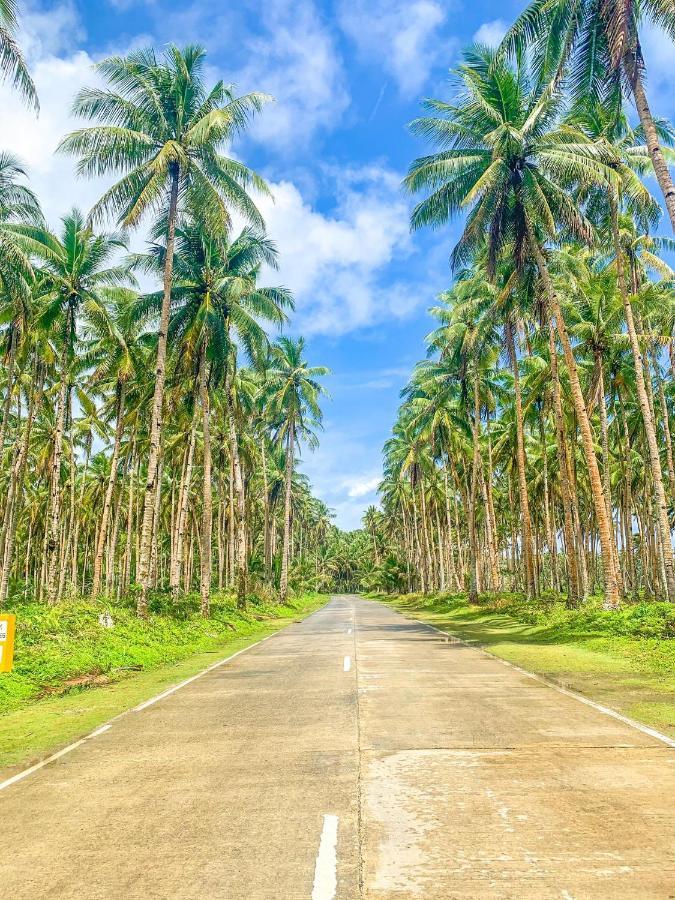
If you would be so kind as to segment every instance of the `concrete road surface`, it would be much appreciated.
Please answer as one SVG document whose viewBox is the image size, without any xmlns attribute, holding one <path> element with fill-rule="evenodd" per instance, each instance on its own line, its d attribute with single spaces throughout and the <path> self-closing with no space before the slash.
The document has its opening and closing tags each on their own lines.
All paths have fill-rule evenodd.
<svg viewBox="0 0 675 900">
<path fill-rule="evenodd" d="M 157 702 L 115 721 L 112 727 L 0 793 L 0 897 L 10 900 L 45 898 L 144 898 L 179 898 L 356 900 L 360 898 L 563 898 L 675 898 L 675 755 L 665 744 L 461 644 L 372 601 L 340 595 L 320 611 Z"/>
</svg>

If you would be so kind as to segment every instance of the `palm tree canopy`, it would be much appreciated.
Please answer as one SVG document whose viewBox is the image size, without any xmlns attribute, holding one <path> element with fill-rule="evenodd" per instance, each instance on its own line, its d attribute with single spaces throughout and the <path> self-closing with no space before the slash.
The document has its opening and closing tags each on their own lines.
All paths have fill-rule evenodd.
<svg viewBox="0 0 675 900">
<path fill-rule="evenodd" d="M 270 418 L 277 423 L 277 440 L 282 443 L 290 434 L 306 440 L 311 447 L 316 444 L 315 430 L 321 427 L 322 413 L 319 403 L 322 396 L 330 396 L 318 379 L 331 373 L 326 366 L 309 366 L 304 357 L 305 342 L 302 337 L 296 339 L 281 337 L 271 348 L 267 373 L 266 399 L 269 404 Z"/>
<path fill-rule="evenodd" d="M 13 87 L 17 90 L 24 101 L 38 113 L 39 103 L 35 86 L 26 66 L 21 50 L 17 44 L 15 35 L 17 28 L 17 3 L 13 0 L 0 0 L 0 78 L 9 81 Z"/>
<path fill-rule="evenodd" d="M 204 81 L 205 49 L 193 44 L 182 49 L 170 44 L 159 59 L 152 48 L 140 49 L 126 56 L 112 56 L 96 64 L 96 71 L 110 86 L 104 89 L 86 88 L 79 92 L 73 104 L 73 114 L 98 124 L 75 131 L 61 140 L 58 151 L 79 156 L 78 173 L 87 177 L 121 173 L 122 178 L 101 197 L 91 214 L 94 219 L 112 213 L 125 225 L 135 225 L 147 211 L 163 214 L 172 178 L 178 174 L 180 194 L 214 227 L 226 227 L 230 221 L 229 207 L 260 228 L 262 218 L 247 192 L 250 187 L 267 194 L 267 184 L 247 166 L 222 154 L 221 150 L 271 98 L 259 92 L 239 97 L 221 80 L 208 90 Z"/>
<path fill-rule="evenodd" d="M 562 122 L 562 95 L 550 86 L 541 91 L 528 77 L 524 66 L 514 69 L 496 57 L 494 50 L 476 45 L 465 53 L 465 61 L 456 74 L 459 80 L 459 95 L 455 104 L 432 100 L 425 103 L 436 115 L 415 120 L 410 128 L 442 148 L 438 152 L 414 161 L 404 183 L 411 192 L 432 191 L 412 212 L 412 227 L 440 226 L 462 211 L 467 213 L 464 231 L 451 256 L 454 267 L 467 264 L 486 246 L 488 272 L 494 276 L 500 251 L 508 244 L 519 266 L 524 264 L 528 229 L 534 229 L 546 239 L 556 239 L 561 228 L 577 240 L 590 241 L 593 227 L 570 193 L 580 184 L 615 182 L 617 177 L 611 166 L 612 152 L 592 141 L 580 128 Z"/>
</svg>

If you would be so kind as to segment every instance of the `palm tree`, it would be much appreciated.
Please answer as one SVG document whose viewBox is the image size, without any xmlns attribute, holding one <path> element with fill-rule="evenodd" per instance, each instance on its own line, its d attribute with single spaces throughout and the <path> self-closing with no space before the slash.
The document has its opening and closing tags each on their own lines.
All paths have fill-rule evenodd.
<svg viewBox="0 0 675 900">
<path fill-rule="evenodd" d="M 323 366 L 309 366 L 304 357 L 305 342 L 303 338 L 294 339 L 283 337 L 271 347 L 265 394 L 273 421 L 277 423 L 276 440 L 285 447 L 286 463 L 284 505 L 284 525 L 280 585 L 280 600 L 285 603 L 288 597 L 289 558 L 291 517 L 292 482 L 295 448 L 303 441 L 313 448 L 317 442 L 315 431 L 321 426 L 322 414 L 318 400 L 328 393 L 317 379 L 329 375 L 329 369 Z"/>
<path fill-rule="evenodd" d="M 61 236 L 39 227 L 16 226 L 26 248 L 41 261 L 42 310 L 38 322 L 39 326 L 51 331 L 56 324 L 60 351 L 58 378 L 59 387 L 51 464 L 48 538 L 47 542 L 48 562 L 47 596 L 50 603 L 57 601 L 57 575 L 61 506 L 61 465 L 63 435 L 71 382 L 70 368 L 73 361 L 78 315 L 93 322 L 105 322 L 107 311 L 100 292 L 104 287 L 116 287 L 130 281 L 131 276 L 126 266 L 114 263 L 114 256 L 127 245 L 120 234 L 94 234 L 76 208 L 63 218 Z"/>
<path fill-rule="evenodd" d="M 648 23 L 662 29 L 670 39 L 675 38 L 675 6 L 668 0 L 559 0 L 550 3 L 546 0 L 532 0 L 505 35 L 499 54 L 519 55 L 532 47 L 535 66 L 542 83 L 551 79 L 556 83 L 566 75 L 573 99 L 584 104 L 600 100 L 611 106 L 624 85 L 633 98 L 646 140 L 653 168 L 663 195 L 671 226 L 675 231 L 675 189 L 661 145 L 663 134 L 650 109 L 644 86 L 645 68 L 639 32 Z"/>
<path fill-rule="evenodd" d="M 520 272 L 530 259 L 538 270 L 549 313 L 560 338 L 572 388 L 574 404 L 580 427 L 602 547 L 606 602 L 616 607 L 619 597 L 610 527 L 589 417 L 568 332 L 546 259 L 545 242 L 558 240 L 561 229 L 584 243 L 592 240 L 592 226 L 567 191 L 579 183 L 613 183 L 617 180 L 606 155 L 581 131 L 555 122 L 561 111 L 559 95 L 548 86 L 541 90 L 529 84 L 524 72 L 512 70 L 487 48 L 473 48 L 465 54 L 466 63 L 459 70 L 461 93 L 455 105 L 431 101 L 426 105 L 443 115 L 416 120 L 411 128 L 447 149 L 413 162 L 405 184 L 413 192 L 431 188 L 431 194 L 414 207 L 411 226 L 440 225 L 465 209 L 469 210 L 463 232 L 452 253 L 453 265 L 465 264 L 484 248 L 488 276 L 494 278 L 500 254 L 508 248 Z"/>
<path fill-rule="evenodd" d="M 167 343 L 176 226 L 180 202 L 186 202 L 215 233 L 230 224 L 230 207 L 260 228 L 263 222 L 247 191 L 252 188 L 265 193 L 268 187 L 250 168 L 220 153 L 223 144 L 240 132 L 268 99 L 265 94 L 253 93 L 238 97 L 221 81 L 207 91 L 203 76 L 205 52 L 200 46 L 189 46 L 181 50 L 171 44 L 159 60 L 152 49 L 137 50 L 125 57 L 112 56 L 95 65 L 98 73 L 110 85 L 109 89 L 82 89 L 75 99 L 74 113 L 99 124 L 73 132 L 62 140 L 58 150 L 79 157 L 78 172 L 87 176 L 123 173 L 121 179 L 102 196 L 91 213 L 94 219 L 111 212 L 126 226 L 134 226 L 149 212 L 159 216 L 160 229 L 165 235 L 162 302 L 159 320 L 157 352 L 138 577 L 141 584 L 138 606 L 139 615 L 146 616 L 152 539 L 152 529 L 160 452 L 163 398 L 166 373 Z"/>
<path fill-rule="evenodd" d="M 91 381 L 94 388 L 102 392 L 104 397 L 111 397 L 110 410 L 115 423 L 109 473 L 95 548 L 92 589 L 92 597 L 97 598 L 100 589 L 103 559 L 110 525 L 113 496 L 116 487 L 123 436 L 127 388 L 130 381 L 139 375 L 142 370 L 142 358 L 138 329 L 129 312 L 137 296 L 133 291 L 119 289 L 102 293 L 102 298 L 109 307 L 109 315 L 92 323 L 90 330 L 90 344 L 83 356 L 83 366 L 93 366 Z"/>
<path fill-rule="evenodd" d="M 649 401 L 639 336 L 636 329 L 631 296 L 636 293 L 637 282 L 633 274 L 635 268 L 631 261 L 633 253 L 630 248 L 655 241 L 636 234 L 634 218 L 647 227 L 659 220 L 660 210 L 639 177 L 648 173 L 645 150 L 640 141 L 641 135 L 630 128 L 615 98 L 615 102 L 587 104 L 575 111 L 573 119 L 589 138 L 604 150 L 613 154 L 611 165 L 617 176 L 616 182 L 603 190 L 592 187 L 588 191 L 588 205 L 614 249 L 614 265 L 636 375 L 636 389 L 646 435 L 666 578 L 666 594 L 675 602 L 675 571 L 666 496 L 656 434 L 656 427 Z M 661 136 L 670 144 L 675 138 L 671 128 L 663 123 L 660 128 Z M 664 263 L 652 254 L 650 258 L 659 275 L 664 275 Z M 629 288 L 625 266 L 626 260 L 630 266 L 632 292 Z"/>
<path fill-rule="evenodd" d="M 244 604 L 246 592 L 246 551 L 243 482 L 240 476 L 239 441 L 235 424 L 233 391 L 236 368 L 237 346 L 241 347 L 251 364 L 261 366 L 270 345 L 260 322 L 280 327 L 287 319 L 285 310 L 293 308 L 292 295 L 283 287 L 261 287 L 257 282 L 261 264 L 276 267 L 276 248 L 265 236 L 248 227 L 230 243 L 224 235 L 213 235 L 191 217 L 177 229 L 171 316 L 168 331 L 169 339 L 178 352 L 183 369 L 196 374 L 201 407 L 204 450 L 204 480 L 202 576 L 201 580 L 202 612 L 208 614 L 211 577 L 210 558 L 212 520 L 211 485 L 210 395 L 216 385 L 223 384 L 227 403 L 230 445 L 233 456 L 239 505 L 237 579 L 238 602 Z M 164 301 L 161 293 L 148 295 L 139 301 L 137 315 L 152 312 Z M 167 251 L 164 244 L 154 246 L 148 265 L 152 268 L 163 268 Z"/>
<path fill-rule="evenodd" d="M 0 427 L 0 456 L 3 452 L 14 383 L 16 357 L 22 340 L 27 337 L 33 313 L 33 299 L 32 286 L 34 278 L 31 262 L 14 229 L 18 225 L 29 223 L 36 225 L 42 223 L 42 215 L 37 197 L 22 181 L 26 174 L 18 160 L 10 154 L 0 152 L 0 287 L 3 297 L 3 318 L 10 320 L 4 335 L 4 351 L 7 374 L 7 384 Z"/>
<path fill-rule="evenodd" d="M 15 33 L 17 29 L 17 3 L 13 0 L 0 0 L 0 77 L 9 80 L 25 102 L 37 112 L 40 108 L 35 87 L 27 68 L 21 51 L 15 39 Z"/>
</svg>

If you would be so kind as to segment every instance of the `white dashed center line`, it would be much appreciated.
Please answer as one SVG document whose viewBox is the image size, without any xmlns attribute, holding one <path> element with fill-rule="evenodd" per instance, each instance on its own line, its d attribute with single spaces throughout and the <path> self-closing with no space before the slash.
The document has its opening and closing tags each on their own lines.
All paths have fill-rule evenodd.
<svg viewBox="0 0 675 900">
<path fill-rule="evenodd" d="M 338 823 L 338 816 L 326 814 L 323 818 L 323 825 L 318 854 L 316 860 L 313 886 L 311 900 L 331 900 L 335 897 L 337 885 L 336 867 L 337 861 L 336 854 Z"/>
</svg>

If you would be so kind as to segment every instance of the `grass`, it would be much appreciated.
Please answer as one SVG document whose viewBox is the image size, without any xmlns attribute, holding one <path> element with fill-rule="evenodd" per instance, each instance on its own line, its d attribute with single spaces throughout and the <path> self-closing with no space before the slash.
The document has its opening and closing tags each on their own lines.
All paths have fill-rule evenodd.
<svg viewBox="0 0 675 900">
<path fill-rule="evenodd" d="M 464 640 L 475 643 L 497 656 L 581 693 L 634 719 L 675 737 L 675 609 L 668 603 L 643 603 L 628 605 L 618 613 L 602 610 L 598 601 L 592 599 L 579 610 L 567 610 L 562 603 L 547 599 L 528 603 L 514 595 L 490 595 L 481 597 L 478 606 L 471 606 L 463 595 L 402 595 L 388 598 L 405 615 L 427 622 Z"/>
<path fill-rule="evenodd" d="M 230 597 L 214 598 L 212 619 L 203 619 L 195 610 L 195 598 L 187 598 L 176 608 L 155 597 L 151 616 L 147 622 L 139 621 L 128 604 L 66 603 L 49 610 L 34 604 L 10 604 L 8 610 L 17 613 L 17 636 L 14 672 L 0 674 L 0 770 L 35 760 L 82 736 L 111 718 L 180 681 L 318 609 L 327 599 L 324 595 L 310 594 L 295 598 L 291 606 L 252 602 L 246 612 L 237 611 Z M 114 628 L 103 628 L 98 617 L 105 612 L 111 613 Z"/>
</svg>

